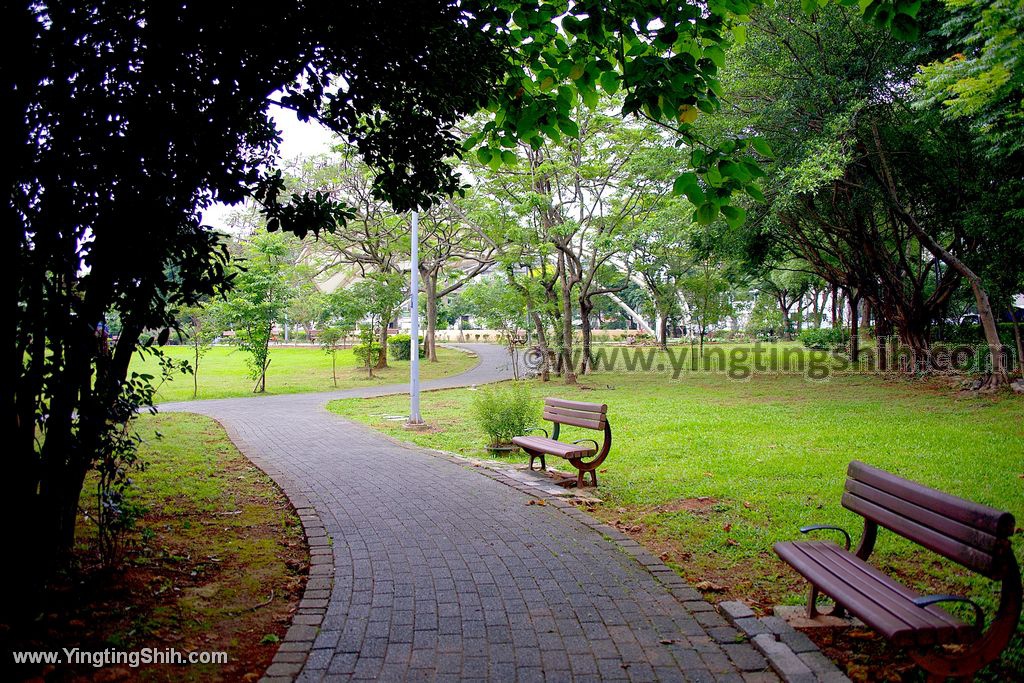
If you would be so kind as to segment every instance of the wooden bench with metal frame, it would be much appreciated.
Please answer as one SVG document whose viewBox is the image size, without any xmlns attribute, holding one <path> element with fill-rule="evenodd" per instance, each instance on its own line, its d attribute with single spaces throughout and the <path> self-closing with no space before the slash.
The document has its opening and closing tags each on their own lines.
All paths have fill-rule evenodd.
<svg viewBox="0 0 1024 683">
<path fill-rule="evenodd" d="M 545 437 L 523 435 L 513 438 L 512 443 L 523 449 L 530 457 L 530 469 L 534 470 L 534 460 L 539 457 L 542 471 L 546 469 L 545 455 L 553 455 L 566 459 L 578 470 L 576 487 L 583 487 L 585 483 L 584 473 L 590 472 L 592 486 L 597 486 L 597 469 L 608 455 L 612 441 L 611 429 L 607 417 L 607 405 L 552 398 L 546 398 L 544 403 L 543 418 L 553 423 L 553 431 L 549 437 L 547 430 L 539 427 L 529 431 L 544 431 Z M 558 441 L 560 428 L 562 424 L 596 430 L 604 432 L 603 444 L 591 439 L 582 439 L 569 443 Z M 592 443 L 593 447 L 581 445 L 587 442 Z"/>
<path fill-rule="evenodd" d="M 846 549 L 827 541 L 781 542 L 774 545 L 776 553 L 811 583 L 806 613 L 811 619 L 818 613 L 816 603 L 819 591 L 834 599 L 833 615 L 851 613 L 895 645 L 908 649 L 911 656 L 936 681 L 952 676 L 967 677 L 998 657 L 1015 633 L 1022 608 L 1021 576 L 1009 541 L 1016 528 L 1013 515 L 938 491 L 854 460 L 849 464 L 842 506 L 864 517 L 864 531 L 856 550 L 850 553 L 851 537 L 843 528 L 823 524 L 804 527 L 799 531 L 836 530 L 844 536 Z M 986 630 L 982 608 L 969 598 L 951 595 L 920 595 L 867 563 L 881 526 L 991 580 L 1001 582 L 1000 602 L 994 619 Z M 967 624 L 936 605 L 941 603 L 963 603 L 973 607 L 974 624 Z"/>
</svg>

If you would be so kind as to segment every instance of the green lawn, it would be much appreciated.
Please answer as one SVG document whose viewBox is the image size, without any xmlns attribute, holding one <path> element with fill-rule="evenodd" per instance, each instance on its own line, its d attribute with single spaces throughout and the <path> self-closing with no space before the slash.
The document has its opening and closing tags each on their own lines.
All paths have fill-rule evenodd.
<svg viewBox="0 0 1024 683">
<path fill-rule="evenodd" d="M 614 437 L 612 452 L 601 471 L 599 495 L 605 502 L 592 511 L 646 543 L 692 582 L 708 581 L 721 587 L 719 596 L 744 599 L 760 607 L 802 601 L 804 584 L 773 555 L 773 541 L 798 537 L 797 527 L 812 523 L 837 523 L 859 536 L 858 519 L 839 505 L 847 462 L 856 458 L 942 490 L 1013 512 L 1019 521 L 1024 518 L 1024 401 L 1018 397 L 957 397 L 947 385 L 928 381 L 892 380 L 860 374 L 840 375 L 819 383 L 797 375 L 756 374 L 747 381 L 732 381 L 722 373 L 684 373 L 676 380 L 666 373 L 594 373 L 578 388 L 530 381 L 536 401 L 549 395 L 607 404 Z M 403 397 L 336 401 L 328 406 L 336 413 L 425 446 L 485 458 L 483 435 L 472 420 L 473 389 L 424 393 L 421 412 L 436 429 L 426 433 L 409 432 L 381 416 L 402 413 Z M 994 591 L 962 570 L 883 532 L 874 560 L 912 584 L 932 589 L 942 585 L 980 594 L 992 608 Z M 568 440 L 594 435 L 572 427 L 562 432 Z M 1019 558 L 1024 545 L 1017 534 L 1015 545 Z M 552 457 L 548 465 L 567 467 Z M 1018 642 L 1013 658 L 1024 652 Z"/>
<path fill-rule="evenodd" d="M 337 355 L 338 380 L 336 388 L 332 381 L 331 360 L 328 354 L 315 347 L 271 348 L 271 362 L 267 377 L 267 394 L 278 394 L 312 392 L 400 383 L 408 380 L 409 361 L 389 361 L 390 368 L 374 371 L 375 379 L 368 379 L 365 370 L 356 366 L 357 362 L 350 349 L 340 350 Z M 245 353 L 232 346 L 215 346 L 200 361 L 198 398 L 203 399 L 245 396 L 251 395 L 254 383 L 248 376 Z M 437 364 L 421 360 L 421 377 L 426 380 L 460 373 L 474 366 L 476 358 L 460 351 L 439 347 Z M 182 374 L 160 387 L 157 396 L 159 402 L 189 400 L 193 398 L 193 378 L 191 374 Z M 152 357 L 143 357 L 136 355 L 130 370 L 158 375 L 158 364 Z M 164 352 L 176 360 L 191 360 L 191 348 L 184 346 L 165 346 Z"/>
</svg>

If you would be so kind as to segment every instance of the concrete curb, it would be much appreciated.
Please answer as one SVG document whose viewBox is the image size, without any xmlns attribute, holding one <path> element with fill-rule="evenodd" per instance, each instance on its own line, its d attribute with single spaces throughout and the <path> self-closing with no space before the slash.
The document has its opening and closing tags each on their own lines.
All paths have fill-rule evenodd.
<svg viewBox="0 0 1024 683">
<path fill-rule="evenodd" d="M 737 601 L 719 603 L 718 609 L 728 622 L 748 636 L 755 647 L 767 660 L 775 672 L 787 683 L 814 683 L 820 681 L 828 683 L 849 683 L 849 678 L 839 670 L 833 662 L 823 655 L 812 641 L 804 634 L 796 630 L 780 617 L 770 616 L 760 618 L 744 603 Z"/>
</svg>

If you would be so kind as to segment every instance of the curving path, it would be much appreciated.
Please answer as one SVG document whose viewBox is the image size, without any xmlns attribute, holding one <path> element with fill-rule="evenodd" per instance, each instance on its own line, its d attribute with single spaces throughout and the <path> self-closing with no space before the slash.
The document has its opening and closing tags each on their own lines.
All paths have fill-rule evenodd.
<svg viewBox="0 0 1024 683">
<path fill-rule="evenodd" d="M 762 657 L 682 580 L 634 542 L 559 500 L 536 506 L 527 486 L 422 449 L 396 444 L 377 433 L 327 412 L 324 403 L 335 398 L 376 396 L 406 390 L 400 385 L 322 393 L 162 404 L 161 410 L 198 412 L 219 419 L 241 451 L 277 481 L 295 505 L 305 525 L 312 555 L 309 583 L 292 626 L 266 675 L 268 680 L 474 680 L 519 681 L 604 680 L 775 680 Z M 425 390 L 496 381 L 510 376 L 507 353 L 498 346 L 462 345 L 480 355 L 478 367 L 458 376 L 422 382 Z"/>
</svg>

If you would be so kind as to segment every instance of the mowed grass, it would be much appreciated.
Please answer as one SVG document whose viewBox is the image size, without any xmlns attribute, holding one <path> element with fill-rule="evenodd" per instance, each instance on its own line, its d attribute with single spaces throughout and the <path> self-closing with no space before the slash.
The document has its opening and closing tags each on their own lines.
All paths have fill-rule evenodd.
<svg viewBox="0 0 1024 683">
<path fill-rule="evenodd" d="M 389 368 L 374 371 L 374 379 L 369 379 L 364 368 L 358 366 L 351 349 L 340 349 L 337 354 L 337 387 L 332 380 L 330 355 L 316 347 L 271 348 L 271 362 L 267 375 L 266 394 L 283 394 L 326 391 L 407 382 L 410 362 L 389 360 Z M 203 399 L 251 396 L 255 383 L 249 376 L 245 353 L 234 346 L 214 346 L 202 357 L 199 365 L 197 398 Z M 475 357 L 460 351 L 438 347 L 438 363 L 420 360 L 421 378 L 429 379 L 458 374 L 471 368 L 478 362 Z M 161 384 L 156 397 L 158 402 L 193 400 L 193 375 L 181 373 L 175 375 L 172 381 Z M 132 371 L 150 373 L 159 380 L 159 365 L 154 357 L 136 355 L 131 366 Z M 174 360 L 194 360 L 189 346 L 165 346 L 163 351 Z"/>
<path fill-rule="evenodd" d="M 947 383 L 913 380 L 889 380 L 875 375 L 847 374 L 816 383 L 798 375 L 756 374 L 746 381 L 731 381 L 726 374 L 689 372 L 674 380 L 666 373 L 593 373 L 577 388 L 533 380 L 528 383 L 537 402 L 547 395 L 607 404 L 614 445 L 601 470 L 598 496 L 605 501 L 591 512 L 641 540 L 692 582 L 711 586 L 711 599 L 742 599 L 764 609 L 779 603 L 797 604 L 804 599 L 805 583 L 777 559 L 771 547 L 776 540 L 799 538 L 798 526 L 816 523 L 839 524 L 858 538 L 863 521 L 839 505 L 848 462 L 857 459 L 965 498 L 1008 510 L 1024 522 L 1024 399 L 1007 395 L 997 397 L 957 396 Z M 428 432 L 408 432 L 382 416 L 402 412 L 405 397 L 335 401 L 328 406 L 336 413 L 423 446 L 484 458 L 485 438 L 473 420 L 472 404 L 476 391 L 464 389 L 425 393 L 421 413 L 435 428 Z M 923 590 L 952 589 L 982 598 L 992 617 L 998 587 L 883 530 L 872 562 Z M 563 441 L 595 436 L 589 430 L 566 428 Z M 1020 664 L 1024 650 L 1019 641 L 1006 656 Z M 572 467 L 552 456 L 547 464 L 572 472 Z M 1024 545 L 1018 532 L 1013 546 L 1020 559 Z"/>
</svg>

